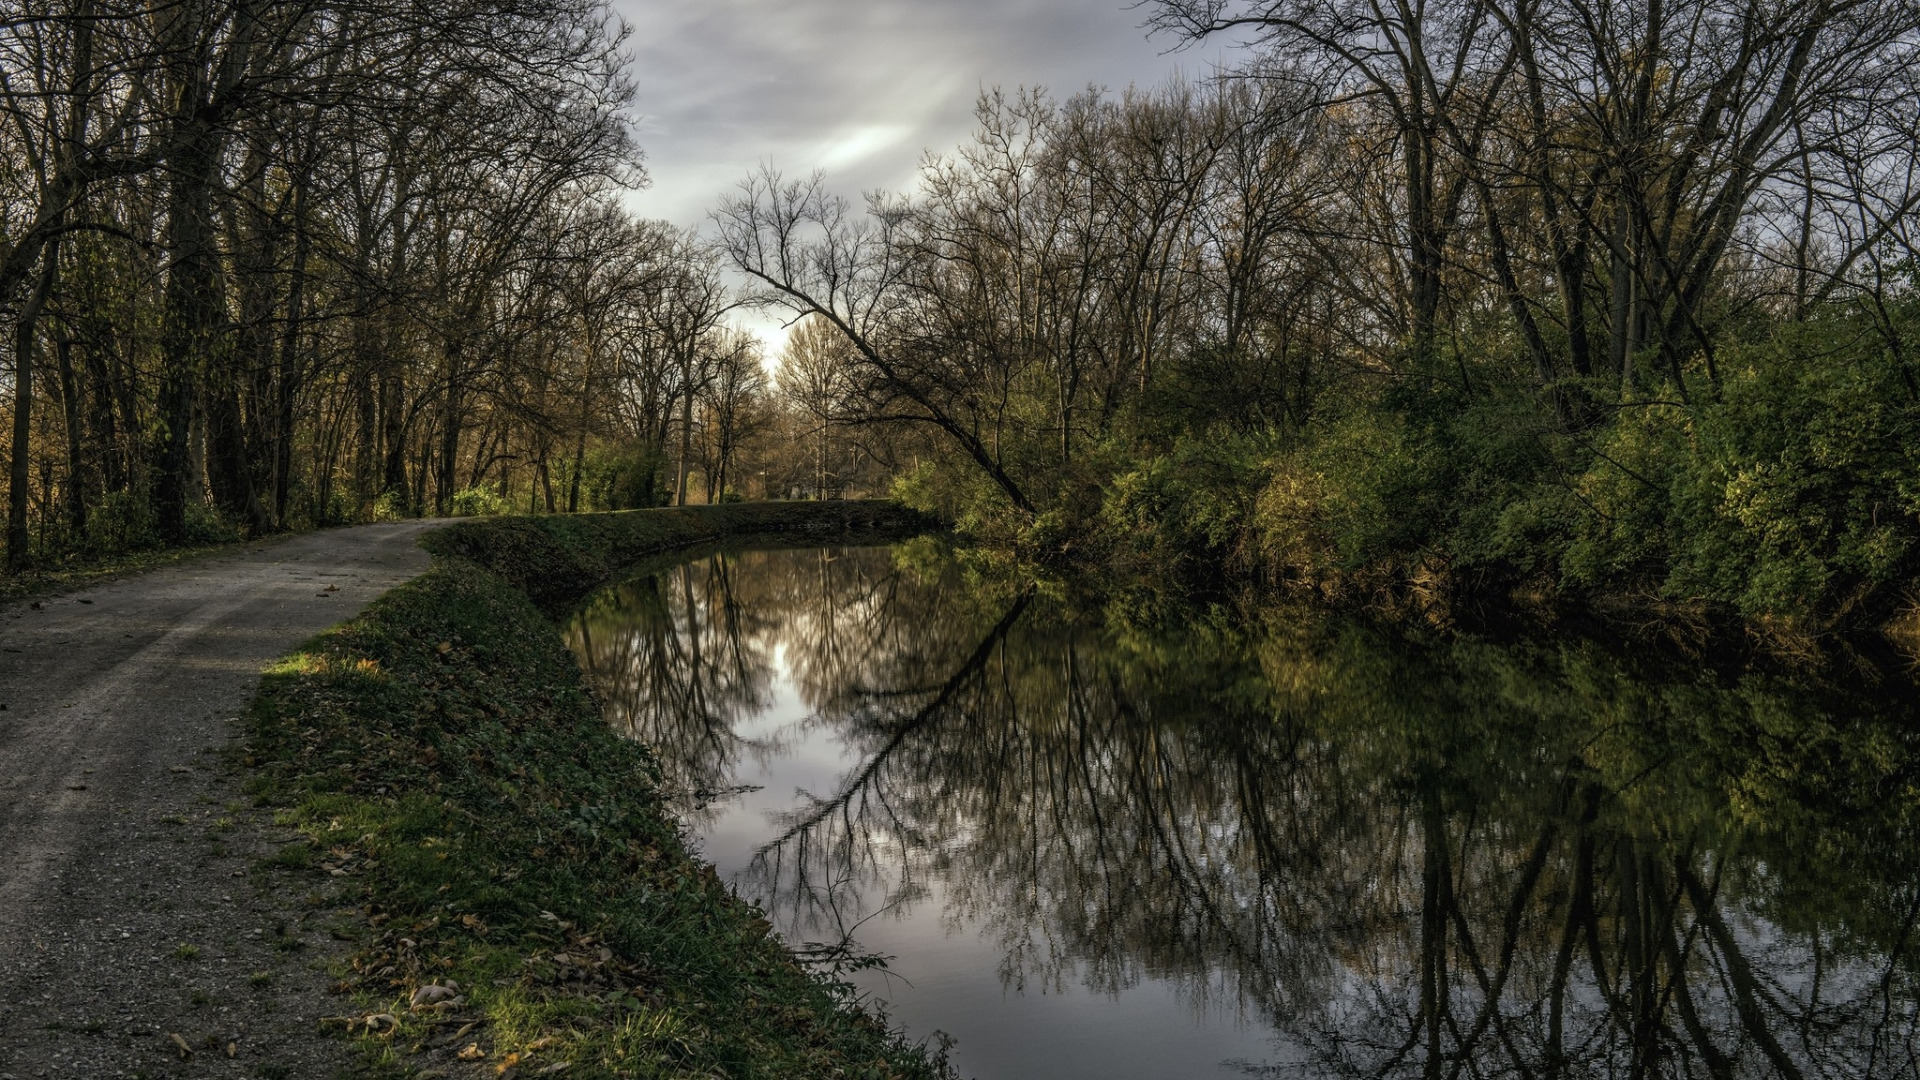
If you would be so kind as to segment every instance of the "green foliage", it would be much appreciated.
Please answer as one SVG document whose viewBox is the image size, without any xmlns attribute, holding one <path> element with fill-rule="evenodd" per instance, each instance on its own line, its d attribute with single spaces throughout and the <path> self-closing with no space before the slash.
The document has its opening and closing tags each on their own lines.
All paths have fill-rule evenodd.
<svg viewBox="0 0 1920 1080">
<path fill-rule="evenodd" d="M 895 479 L 890 492 L 892 499 L 904 506 L 952 523 L 957 531 L 978 538 L 1006 543 L 1014 543 L 1030 523 L 1017 514 L 989 478 L 970 463 L 951 459 L 927 458 Z"/>
<path fill-rule="evenodd" d="M 1763 345 L 1736 350 L 1724 361 L 1729 373 L 1721 399 L 1697 411 L 1686 469 L 1673 488 L 1674 564 L 1669 590 L 1729 600 L 1748 612 L 1802 614 L 1843 609 L 1864 593 L 1893 582 L 1909 569 L 1920 522 L 1920 400 L 1878 351 L 1830 341 L 1840 326 L 1796 328 Z"/>
<path fill-rule="evenodd" d="M 482 485 L 456 491 L 451 500 L 451 511 L 454 516 L 462 517 L 487 516 L 510 513 L 511 509 L 502 495 L 492 487 Z"/>
<path fill-rule="evenodd" d="M 148 500 L 132 492 L 122 491 L 105 494 L 88 515 L 88 548 L 96 555 L 108 555 L 149 549 L 160 546 L 156 517 Z"/>
<path fill-rule="evenodd" d="M 1675 599 L 1702 599 L 1732 604 L 1746 614 L 1833 617 L 1909 578 L 1920 530 L 1920 399 L 1893 358 L 1845 318 L 1786 327 L 1766 341 L 1727 350 L 1719 362 L 1724 376 L 1717 398 L 1686 408 L 1668 404 L 1625 410 L 1596 441 L 1593 462 L 1573 487 L 1583 506 L 1563 563 L 1569 580 L 1594 588 L 1635 575 L 1650 579 Z"/>
<path fill-rule="evenodd" d="M 1224 433 L 1214 436 L 1178 440 L 1170 452 L 1149 456 L 1113 479 L 1099 513 L 1110 538 L 1130 549 L 1160 559 L 1196 557 L 1215 560 L 1233 557 L 1254 515 L 1262 472 L 1270 467 L 1265 439 Z"/>
<path fill-rule="evenodd" d="M 588 509 L 609 510 L 641 509 L 666 505 L 671 497 L 671 485 L 668 480 L 668 460 L 664 454 L 652 451 L 637 443 L 597 447 L 586 455 L 582 468 L 582 492 Z"/>
<path fill-rule="evenodd" d="M 411 510 L 401 492 L 390 490 L 381 494 L 375 501 L 372 512 L 373 521 L 379 522 L 403 520 L 411 515 Z"/>
<path fill-rule="evenodd" d="M 1320 586 L 1421 579 L 1460 588 L 1537 584 L 1588 591 L 1642 589 L 1678 600 L 1727 604 L 1750 616 L 1794 615 L 1828 621 L 1890 596 L 1911 581 L 1920 549 L 1920 389 L 1888 343 L 1864 318 L 1835 310 L 1750 343 L 1721 346 L 1715 386 L 1702 368 L 1690 373 L 1691 403 L 1673 385 L 1649 387 L 1627 404 L 1606 406 L 1603 380 L 1554 405 L 1516 379 L 1464 391 L 1447 379 L 1399 382 L 1380 395 L 1350 397 L 1329 408 L 1304 437 L 1176 436 L 1165 451 L 1143 453 L 1114 473 L 1096 522 L 1115 553 L 1202 566 L 1247 568 Z"/>
<path fill-rule="evenodd" d="M 239 522 L 222 514 L 216 507 L 196 501 L 189 501 L 186 510 L 186 532 L 188 544 L 195 546 L 230 543 L 248 538 L 248 530 Z"/>
</svg>

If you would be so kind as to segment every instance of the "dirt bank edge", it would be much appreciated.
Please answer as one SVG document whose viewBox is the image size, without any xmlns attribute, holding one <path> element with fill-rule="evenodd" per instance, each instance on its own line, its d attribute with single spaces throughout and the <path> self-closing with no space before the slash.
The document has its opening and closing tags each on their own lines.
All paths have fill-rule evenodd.
<svg viewBox="0 0 1920 1080">
<path fill-rule="evenodd" d="M 937 1054 L 904 1041 L 794 961 L 755 909 L 733 897 L 709 867 L 692 856 L 652 791 L 656 773 L 648 751 L 608 731 L 550 617 L 626 564 L 659 552 L 727 537 L 818 537 L 924 528 L 923 519 L 888 503 L 791 503 L 461 522 L 426 538 L 435 566 L 271 668 L 248 711 L 245 754 L 255 798 L 304 836 L 273 858 L 289 871 L 330 876 L 365 913 L 337 1026 L 357 1036 L 383 1070 L 398 1075 L 535 1075 L 564 1069 L 568 1077 L 935 1077 L 945 1070 Z"/>
</svg>

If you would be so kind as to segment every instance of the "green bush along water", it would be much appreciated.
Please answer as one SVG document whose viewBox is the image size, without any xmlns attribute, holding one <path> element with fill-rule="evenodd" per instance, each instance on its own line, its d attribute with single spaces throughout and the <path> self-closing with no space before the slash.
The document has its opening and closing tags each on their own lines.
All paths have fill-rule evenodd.
<svg viewBox="0 0 1920 1080">
<path fill-rule="evenodd" d="M 1530 593 L 1579 598 L 1636 595 L 1666 603 L 1716 605 L 1750 618 L 1786 617 L 1818 626 L 1884 621 L 1908 602 L 1920 536 L 1920 386 L 1893 338 L 1858 315 L 1835 309 L 1799 322 L 1770 323 L 1718 343 L 1710 371 L 1699 357 L 1683 370 L 1685 389 L 1670 379 L 1564 381 L 1543 391 L 1514 369 L 1519 361 L 1466 343 L 1426 378 L 1327 376 L 1309 420 L 1264 421 L 1209 393 L 1201 372 L 1170 363 L 1158 383 L 1064 463 L 1049 457 L 1038 425 L 1024 450 L 1002 450 L 1043 497 L 1035 515 L 1019 515 L 963 461 L 925 462 L 896 485 L 900 499 L 950 517 L 963 530 L 1053 557 L 1065 550 L 1118 568 L 1183 566 L 1193 580 L 1260 577 L 1343 597 L 1416 582 L 1453 592 Z M 1887 326 L 1920 329 L 1910 301 Z"/>
</svg>

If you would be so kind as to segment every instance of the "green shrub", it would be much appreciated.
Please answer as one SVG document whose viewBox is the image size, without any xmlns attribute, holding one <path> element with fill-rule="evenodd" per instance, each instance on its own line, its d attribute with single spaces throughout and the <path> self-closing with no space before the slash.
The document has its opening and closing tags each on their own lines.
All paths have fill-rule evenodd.
<svg viewBox="0 0 1920 1080">
<path fill-rule="evenodd" d="M 983 471 L 967 462 L 931 456 L 896 478 L 890 490 L 890 498 L 904 506 L 952 523 L 957 532 L 979 539 L 1016 545 L 1031 523 L 1015 511 L 1003 493 Z"/>
<path fill-rule="evenodd" d="M 411 516 L 411 509 L 402 493 L 392 490 L 383 492 L 375 501 L 372 512 L 374 521 L 380 522 L 402 520 Z"/>
<path fill-rule="evenodd" d="M 1718 394 L 1682 407 L 1671 389 L 1656 392 L 1663 402 L 1623 409 L 1593 441 L 1591 461 L 1570 487 L 1569 537 L 1561 563 L 1565 581 L 1593 589 L 1644 579 L 1674 599 L 1729 603 L 1748 615 L 1838 616 L 1911 576 L 1920 539 L 1920 400 L 1894 359 L 1847 317 L 1832 317 L 1783 328 L 1769 340 L 1725 348 L 1718 359 L 1722 377 Z"/>
<path fill-rule="evenodd" d="M 667 477 L 667 457 L 636 442 L 596 448 L 588 452 L 582 464 L 580 480 L 585 509 L 612 510 L 642 509 L 667 505 L 671 492 Z M 570 474 L 564 478 L 571 484 L 572 478 Z"/>
<path fill-rule="evenodd" d="M 1731 601 L 1748 613 L 1832 614 L 1908 572 L 1920 533 L 1920 407 L 1895 365 L 1876 349 L 1833 345 L 1831 339 L 1844 325 L 1793 327 L 1770 342 L 1730 352 L 1722 361 L 1727 372 L 1721 399 L 1696 410 L 1685 457 L 1672 491 L 1673 565 L 1669 591 Z"/>
<path fill-rule="evenodd" d="M 156 548 L 161 543 L 152 506 L 143 496 L 127 491 L 108 492 L 88 514 L 88 547 L 93 555 L 111 555 Z"/>
<path fill-rule="evenodd" d="M 1100 510 L 1101 522 L 1115 541 L 1136 551 L 1171 558 L 1231 558 L 1238 553 L 1251 523 L 1270 460 L 1265 438 L 1223 433 L 1179 440 L 1170 452 L 1149 457 L 1112 479 Z"/>
<path fill-rule="evenodd" d="M 226 516 L 213 506 L 194 500 L 189 500 L 186 507 L 185 521 L 188 544 L 193 546 L 236 542 L 247 538 L 247 528 L 240 523 Z"/>
<path fill-rule="evenodd" d="M 484 486 L 474 486 L 456 492 L 451 499 L 451 511 L 454 516 L 466 517 L 479 516 L 493 516 L 509 513 L 511 509 L 505 498 L 492 488 Z"/>
</svg>

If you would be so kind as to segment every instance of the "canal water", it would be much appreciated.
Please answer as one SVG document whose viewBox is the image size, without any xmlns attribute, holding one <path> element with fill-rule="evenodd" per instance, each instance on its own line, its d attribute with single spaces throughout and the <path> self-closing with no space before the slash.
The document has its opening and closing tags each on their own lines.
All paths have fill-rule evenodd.
<svg viewBox="0 0 1920 1080">
<path fill-rule="evenodd" d="M 567 631 L 616 728 L 656 748 L 675 807 L 700 850 L 815 966 L 838 975 L 915 1039 L 950 1040 L 956 1070 L 981 1080 L 1275 1077 L 1915 1077 L 1920 1071 L 1914 935 L 1920 912 L 1920 723 L 1910 685 L 1864 662 L 1831 672 L 1710 661 L 1679 641 L 1415 633 L 1289 611 L 1073 603 L 1054 590 L 968 568 L 919 540 L 890 547 L 720 552 L 649 570 L 592 598 Z"/>
</svg>

